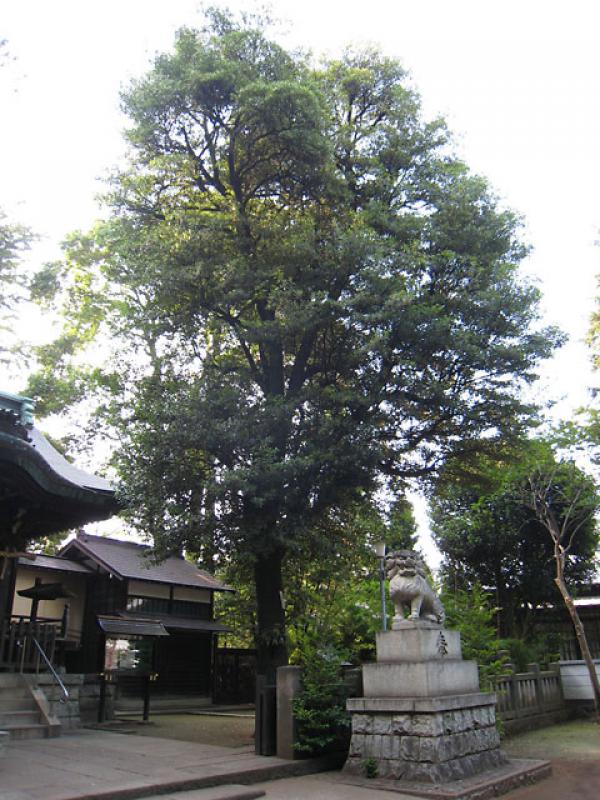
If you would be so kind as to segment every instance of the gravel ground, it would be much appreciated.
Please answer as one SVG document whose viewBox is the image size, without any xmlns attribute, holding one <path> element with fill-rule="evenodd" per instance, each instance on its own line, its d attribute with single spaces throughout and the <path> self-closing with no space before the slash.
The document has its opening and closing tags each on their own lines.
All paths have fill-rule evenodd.
<svg viewBox="0 0 600 800">
<path fill-rule="evenodd" d="M 120 730 L 131 734 L 191 742 L 203 744 L 235 748 L 254 746 L 254 714 L 248 712 L 240 715 L 195 713 L 181 714 L 161 714 L 151 715 L 150 722 L 142 723 L 134 719 L 122 719 L 114 730 Z"/>
</svg>

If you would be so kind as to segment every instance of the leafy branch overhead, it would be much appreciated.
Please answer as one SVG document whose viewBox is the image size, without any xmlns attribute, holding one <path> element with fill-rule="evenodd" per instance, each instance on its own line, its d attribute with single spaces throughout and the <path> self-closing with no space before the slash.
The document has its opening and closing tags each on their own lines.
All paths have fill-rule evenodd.
<svg viewBox="0 0 600 800">
<path fill-rule="evenodd" d="M 222 13 L 210 12 L 204 30 L 180 30 L 172 52 L 158 57 L 149 73 L 132 84 L 121 100 L 129 119 L 130 165 L 113 179 L 107 221 L 67 242 L 63 292 L 69 330 L 106 337 L 114 349 L 106 374 L 78 370 L 82 351 L 71 340 L 60 356 L 46 358 L 39 385 L 48 390 L 53 381 L 80 380 L 100 393 L 104 415 L 122 443 L 117 456 L 134 523 L 166 549 L 211 547 L 231 558 L 249 558 L 253 565 L 261 639 L 283 626 L 281 564 L 287 553 L 300 551 L 324 518 L 383 484 L 431 474 L 450 452 L 524 424 L 531 410 L 518 399 L 518 386 L 533 379 L 536 365 L 561 339 L 554 330 L 536 330 L 538 291 L 518 277 L 518 264 L 524 253 L 515 215 L 500 208 L 485 182 L 452 155 L 449 135 L 442 121 L 427 121 L 400 65 L 374 51 L 350 52 L 317 68 L 304 56 L 284 51 L 256 22 L 241 23 Z M 284 660 L 284 647 L 273 648 L 269 659 Z"/>
</svg>

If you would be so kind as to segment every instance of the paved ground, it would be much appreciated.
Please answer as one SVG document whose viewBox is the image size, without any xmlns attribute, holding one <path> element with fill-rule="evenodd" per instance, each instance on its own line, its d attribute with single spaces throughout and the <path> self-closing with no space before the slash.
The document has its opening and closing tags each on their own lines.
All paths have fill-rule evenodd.
<svg viewBox="0 0 600 800">
<path fill-rule="evenodd" d="M 10 742 L 0 764 L 0 800 L 70 800 L 74 798 L 115 798 L 127 791 L 130 797 L 166 792 L 170 787 L 182 790 L 219 782 L 237 783 L 246 782 L 254 783 L 295 770 L 298 763 L 270 757 L 256 756 L 250 747 L 235 749 L 155 738 L 85 730 L 57 738 Z"/>
<path fill-rule="evenodd" d="M 0 800 L 90 800 L 115 798 L 126 790 L 131 798 L 144 794 L 146 798 L 158 792 L 171 798 L 170 786 L 188 790 L 210 782 L 244 783 L 251 779 L 254 789 L 264 790 L 267 800 L 408 800 L 408 795 L 374 789 L 347 785 L 339 771 L 263 782 L 274 777 L 274 771 L 295 768 L 298 763 L 255 756 L 251 747 L 222 747 L 147 736 L 148 727 L 141 737 L 109 732 L 83 731 L 56 739 L 12 742 L 5 756 L 0 762 Z M 517 790 L 505 796 L 507 800 L 598 800 L 600 796 L 600 726 L 590 722 L 577 722 L 553 727 L 507 740 L 504 745 L 509 754 L 521 758 L 546 758 L 552 761 L 554 773 L 552 778 L 536 785 Z M 205 790 L 194 790 L 175 796 L 174 800 L 208 800 Z"/>
</svg>

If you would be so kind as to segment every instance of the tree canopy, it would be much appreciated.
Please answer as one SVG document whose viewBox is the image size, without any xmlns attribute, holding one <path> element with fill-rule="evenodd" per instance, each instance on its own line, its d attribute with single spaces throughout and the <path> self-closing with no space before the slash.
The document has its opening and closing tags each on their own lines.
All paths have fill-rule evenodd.
<svg viewBox="0 0 600 800">
<path fill-rule="evenodd" d="M 25 298 L 24 288 L 28 284 L 21 268 L 22 255 L 29 249 L 34 234 L 27 228 L 19 224 L 10 222 L 0 208 L 0 363 L 8 363 L 13 348 L 7 344 L 12 330 L 12 323 L 17 305 Z"/>
<path fill-rule="evenodd" d="M 434 538 L 444 556 L 443 570 L 447 584 L 463 589 L 479 583 L 492 592 L 499 610 L 499 633 L 505 637 L 526 638 L 532 634 L 535 608 L 544 603 L 555 603 L 558 597 L 554 580 L 555 572 L 554 546 L 544 526 L 528 500 L 528 487 L 533 475 L 553 475 L 554 490 L 549 501 L 556 518 L 561 521 L 565 518 L 564 499 L 577 486 L 585 494 L 587 505 L 565 565 L 566 577 L 575 587 L 588 580 L 594 571 L 598 534 L 593 513 L 600 501 L 593 481 L 572 462 L 563 462 L 556 460 L 548 443 L 529 441 L 522 444 L 519 450 L 504 451 L 505 458 L 480 457 L 460 479 L 455 471 L 451 478 L 441 482 L 432 505 Z"/>
<path fill-rule="evenodd" d="M 43 368 L 29 388 L 34 395 L 82 395 L 94 386 L 120 442 L 116 462 L 123 478 L 132 521 L 164 550 L 184 548 L 249 562 L 256 585 L 259 670 L 285 662 L 282 562 L 305 547 L 345 505 L 382 487 L 431 474 L 449 454 L 487 435 L 488 441 L 521 425 L 530 411 L 519 399 L 517 385 L 533 379 L 537 362 L 558 342 L 557 332 L 536 330 L 538 291 L 520 278 L 517 269 L 524 252 L 515 215 L 501 208 L 485 183 L 452 154 L 449 134 L 441 120 L 427 121 L 400 64 L 373 51 L 349 52 L 316 68 L 303 54 L 285 52 L 257 23 L 239 23 L 225 13 L 210 12 L 204 30 L 181 29 L 172 52 L 158 57 L 150 71 L 122 95 L 131 149 L 129 167 L 113 178 L 109 219 L 87 234 L 74 234 L 67 243 L 65 263 L 49 267 L 39 285 L 60 284 L 67 322 L 62 340 L 41 353 Z M 77 371 L 79 349 L 107 329 L 114 349 L 108 370 Z"/>
</svg>

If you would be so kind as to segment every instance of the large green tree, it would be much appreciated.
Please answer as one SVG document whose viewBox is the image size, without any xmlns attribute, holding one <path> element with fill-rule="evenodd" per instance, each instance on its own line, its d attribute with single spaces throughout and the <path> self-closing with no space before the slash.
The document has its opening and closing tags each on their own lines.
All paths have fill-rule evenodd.
<svg viewBox="0 0 600 800">
<path fill-rule="evenodd" d="M 453 156 L 443 122 L 423 120 L 418 99 L 399 64 L 374 52 L 352 52 L 315 68 L 305 56 L 285 51 L 258 26 L 212 11 L 204 30 L 180 30 L 172 52 L 158 57 L 151 71 L 122 96 L 131 148 L 129 168 L 114 177 L 110 218 L 89 234 L 70 237 L 65 264 L 53 272 L 63 276 L 68 324 L 61 345 L 46 352 L 45 366 L 29 391 L 49 395 L 52 383 L 72 377 L 79 344 L 107 325 L 116 349 L 109 372 L 88 372 L 102 393 L 120 444 L 118 459 L 133 522 L 164 550 L 186 548 L 213 557 L 245 560 L 252 571 L 256 590 L 259 669 L 265 671 L 286 661 L 282 578 L 284 561 L 299 556 L 356 495 L 432 472 L 451 452 L 484 435 L 492 437 L 522 422 L 528 411 L 518 400 L 517 383 L 532 380 L 538 358 L 548 355 L 557 339 L 555 332 L 535 331 L 537 292 L 517 275 L 523 251 L 514 214 L 500 208 L 485 183 Z"/>
<path fill-rule="evenodd" d="M 488 455 L 471 460 L 467 465 L 448 463 L 447 474 L 441 476 L 432 504 L 433 531 L 435 540 L 444 556 L 443 570 L 449 588 L 467 589 L 480 583 L 493 594 L 498 610 L 499 634 L 504 637 L 527 638 L 533 634 L 536 606 L 558 600 L 555 582 L 555 547 L 543 521 L 532 511 L 527 492 L 531 476 L 536 474 L 553 475 L 555 484 L 552 510 L 557 520 L 564 520 L 564 498 L 576 483 L 584 490 L 588 507 L 569 548 L 569 555 L 564 564 L 564 573 L 571 586 L 581 585 L 594 574 L 598 535 L 593 513 L 599 502 L 593 481 L 572 463 L 557 461 L 548 443 L 530 440 L 519 447 L 499 448 L 494 459 Z"/>
</svg>

